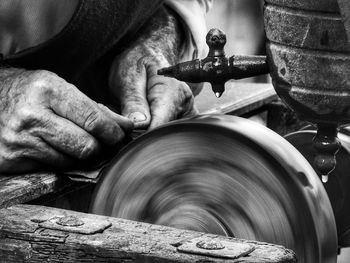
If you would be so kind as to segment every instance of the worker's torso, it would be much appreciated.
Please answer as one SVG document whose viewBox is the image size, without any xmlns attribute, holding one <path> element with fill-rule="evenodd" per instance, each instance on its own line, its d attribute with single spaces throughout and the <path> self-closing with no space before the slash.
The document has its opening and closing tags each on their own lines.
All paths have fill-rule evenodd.
<svg viewBox="0 0 350 263">
<path fill-rule="evenodd" d="M 19 0 L 5 0 L 0 3 L 0 51 L 2 55 L 1 64 L 29 69 L 43 69 L 52 71 L 75 85 L 96 100 L 104 101 L 110 63 L 114 56 L 123 50 L 137 37 L 137 33 L 144 24 L 161 4 L 162 0 L 147 1 L 143 0 L 59 0 L 31 0 L 27 1 Z"/>
</svg>

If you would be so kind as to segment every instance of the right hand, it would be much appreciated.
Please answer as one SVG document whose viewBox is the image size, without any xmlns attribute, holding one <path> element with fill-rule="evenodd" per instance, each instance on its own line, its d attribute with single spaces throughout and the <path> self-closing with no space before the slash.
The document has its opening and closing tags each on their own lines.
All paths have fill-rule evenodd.
<svg viewBox="0 0 350 263">
<path fill-rule="evenodd" d="M 7 173 L 29 172 L 46 165 L 58 168 L 68 168 L 79 160 L 85 160 L 94 156 L 99 152 L 103 144 L 113 146 L 124 138 L 124 131 L 130 131 L 133 127 L 132 121 L 113 112 L 106 107 L 91 100 L 74 86 L 53 73 L 41 70 L 32 71 L 10 68 L 0 69 L 0 172 Z"/>
</svg>

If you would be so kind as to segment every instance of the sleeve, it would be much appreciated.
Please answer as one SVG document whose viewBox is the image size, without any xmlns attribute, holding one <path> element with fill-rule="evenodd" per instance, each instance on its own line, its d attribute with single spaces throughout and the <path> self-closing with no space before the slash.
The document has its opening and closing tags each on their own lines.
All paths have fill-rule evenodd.
<svg viewBox="0 0 350 263">
<path fill-rule="evenodd" d="M 172 9 L 181 17 L 182 21 L 186 34 L 186 41 L 183 48 L 180 60 L 185 61 L 204 57 L 208 49 L 205 42 L 205 38 L 207 33 L 207 29 L 205 19 L 205 15 L 209 10 L 213 4 L 213 0 L 166 0 L 165 4 Z"/>
</svg>

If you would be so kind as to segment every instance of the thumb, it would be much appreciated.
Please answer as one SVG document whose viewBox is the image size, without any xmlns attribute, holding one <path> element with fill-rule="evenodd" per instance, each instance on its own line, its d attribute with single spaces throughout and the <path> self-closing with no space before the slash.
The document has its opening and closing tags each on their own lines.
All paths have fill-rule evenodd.
<svg viewBox="0 0 350 263">
<path fill-rule="evenodd" d="M 142 92 L 140 87 L 135 87 L 134 92 L 121 97 L 120 99 L 122 115 L 130 119 L 134 123 L 134 127 L 137 129 L 143 128 L 147 128 L 150 122 L 151 118 L 145 92 Z M 123 87 L 130 90 L 132 88 Z M 130 92 L 125 92 L 128 93 Z"/>
<path fill-rule="evenodd" d="M 115 72 L 111 72 L 110 79 L 110 86 L 112 93 L 116 98 L 119 102 L 121 109 L 121 114 L 126 117 L 130 119 L 134 124 L 134 129 L 144 129 L 148 127 L 151 119 L 149 105 L 147 100 L 146 89 L 147 78 L 146 73 L 144 69 L 140 70 L 136 70 L 131 67 L 129 69 L 125 69 L 125 67 L 122 71 L 119 67 Z"/>
</svg>

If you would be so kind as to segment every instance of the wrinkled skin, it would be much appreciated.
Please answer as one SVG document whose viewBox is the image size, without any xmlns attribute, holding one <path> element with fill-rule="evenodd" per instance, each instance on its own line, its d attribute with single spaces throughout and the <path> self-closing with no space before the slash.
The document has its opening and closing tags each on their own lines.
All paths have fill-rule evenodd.
<svg viewBox="0 0 350 263">
<path fill-rule="evenodd" d="M 110 72 L 110 90 L 120 105 L 122 115 L 130 118 L 138 129 L 151 129 L 170 121 L 180 117 L 193 115 L 197 113 L 194 107 L 194 99 L 191 88 L 184 82 L 181 82 L 175 79 L 157 75 L 157 70 L 163 67 L 167 67 L 178 62 L 179 53 L 182 41 L 182 33 L 181 28 L 176 17 L 168 10 L 163 9 L 157 13 L 144 30 L 142 35 L 131 46 L 115 59 Z"/>
<path fill-rule="evenodd" d="M 142 35 L 114 60 L 110 72 L 110 90 L 116 101 L 121 107 L 121 115 L 116 114 L 103 105 L 94 102 L 72 85 L 53 73 L 46 71 L 31 71 L 13 68 L 0 68 L 0 173 L 11 173 L 28 172 L 40 169 L 46 166 L 57 168 L 67 169 L 81 160 L 92 160 L 108 146 L 112 147 L 123 140 L 124 136 L 134 128 L 143 129 L 151 129 L 179 117 L 195 114 L 192 92 L 188 85 L 183 82 L 157 75 L 157 69 L 176 63 L 182 43 L 181 34 L 181 29 L 174 15 L 162 9 L 142 30 Z"/>
<path fill-rule="evenodd" d="M 98 154 L 101 148 L 101 143 L 107 143 L 112 146 L 123 139 L 125 131 L 129 131 L 134 127 L 131 121 L 111 111 L 106 107 L 91 100 L 74 86 L 53 73 L 46 71 L 28 71 L 20 69 L 9 68 L 0 70 L 0 172 L 5 173 L 11 173 L 26 172 L 39 169 L 46 165 L 58 168 L 64 168 L 69 167 L 79 160 L 84 160 Z"/>
</svg>

